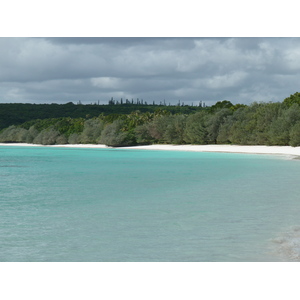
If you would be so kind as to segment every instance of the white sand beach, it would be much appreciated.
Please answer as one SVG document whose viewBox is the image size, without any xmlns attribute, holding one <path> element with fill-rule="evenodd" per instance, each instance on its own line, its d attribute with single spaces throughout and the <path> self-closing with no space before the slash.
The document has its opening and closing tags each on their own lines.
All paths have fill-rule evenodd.
<svg viewBox="0 0 300 300">
<path fill-rule="evenodd" d="M 295 157 L 300 156 L 300 147 L 282 146 L 266 146 L 232 145 L 151 145 L 147 146 L 139 146 L 131 147 L 129 148 L 140 149 L 163 150 L 193 151 L 200 152 L 217 152 L 238 153 L 259 154 L 263 154 L 282 155 L 290 157 Z"/>
<path fill-rule="evenodd" d="M 155 150 L 189 151 L 202 152 L 220 152 L 237 153 L 260 154 L 265 154 L 280 155 L 287 156 L 291 158 L 299 156 L 300 158 L 300 147 L 282 146 L 266 146 L 232 145 L 169 145 L 157 144 L 155 145 L 134 146 L 128 147 L 122 147 L 122 149 L 132 149 Z M 64 145 L 60 145 L 42 146 L 45 147 L 63 147 L 86 148 L 111 148 L 107 146 L 100 144 L 66 144 Z M 40 146 L 42 145 L 20 143 L 6 144 L 8 143 L 0 143 L 0 146 Z"/>
</svg>

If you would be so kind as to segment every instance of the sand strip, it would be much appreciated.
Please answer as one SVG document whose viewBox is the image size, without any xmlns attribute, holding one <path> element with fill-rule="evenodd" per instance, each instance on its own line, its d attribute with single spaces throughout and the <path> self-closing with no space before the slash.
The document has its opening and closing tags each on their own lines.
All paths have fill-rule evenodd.
<svg viewBox="0 0 300 300">
<path fill-rule="evenodd" d="M 261 154 L 286 155 L 284 156 L 300 157 L 300 147 L 282 146 L 262 146 L 226 145 L 151 145 L 147 146 L 141 146 L 129 147 L 127 148 L 140 149 L 163 150 L 193 151 L 198 152 L 215 152 L 236 153 Z"/>
<path fill-rule="evenodd" d="M 223 145 L 164 145 L 158 144 L 156 145 L 137 146 L 127 147 L 123 147 L 120 149 L 133 149 L 156 150 L 168 150 L 204 152 L 218 152 L 239 153 L 260 154 L 264 154 L 283 155 L 293 157 L 300 157 L 300 147 L 282 146 L 265 146 Z M 105 145 L 97 144 L 67 144 L 65 145 L 60 145 L 42 146 L 45 147 L 61 147 L 84 148 L 110 148 Z M 9 144 L 5 143 L 0 143 L 0 146 L 41 146 L 41 145 L 18 143 Z"/>
</svg>

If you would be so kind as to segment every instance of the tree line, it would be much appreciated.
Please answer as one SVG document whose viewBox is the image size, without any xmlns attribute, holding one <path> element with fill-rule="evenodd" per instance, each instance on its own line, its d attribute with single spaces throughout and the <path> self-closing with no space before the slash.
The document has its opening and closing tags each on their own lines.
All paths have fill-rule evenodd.
<svg viewBox="0 0 300 300">
<path fill-rule="evenodd" d="M 179 100 L 178 100 L 177 104 L 171 104 L 170 101 L 167 105 L 167 103 L 164 98 L 164 100 L 157 103 L 154 101 L 148 103 L 148 102 L 138 98 L 136 100 L 132 99 L 131 102 L 129 99 L 123 100 L 123 98 L 120 99 L 120 101 L 115 99 L 112 97 L 108 102 L 109 105 L 148 105 L 157 106 L 155 105 L 164 106 L 188 106 L 190 105 L 185 105 L 185 103 Z M 206 105 L 204 101 L 198 101 L 200 102 L 195 102 L 195 106 L 202 107 L 206 107 Z M 194 104 L 192 101 L 192 106 L 193 108 Z M 82 102 L 78 102 L 79 105 Z M 99 101 L 98 104 L 99 106 Z"/>
<path fill-rule="evenodd" d="M 0 130 L 11 125 L 20 125 L 25 122 L 32 120 L 54 118 L 62 118 L 66 117 L 77 118 L 85 118 L 85 119 L 97 117 L 101 114 L 107 115 L 116 114 L 129 114 L 134 111 L 138 110 L 141 112 L 154 112 L 158 109 L 162 109 L 170 112 L 174 114 L 178 113 L 189 114 L 206 108 L 199 106 L 191 106 L 180 104 L 182 105 L 167 105 L 163 102 L 156 104 L 154 103 L 150 105 L 138 99 L 129 103 L 120 104 L 122 100 L 118 101 L 111 99 L 108 105 L 93 103 L 95 104 L 88 104 L 84 105 L 79 101 L 76 105 L 72 102 L 61 104 L 54 103 L 50 104 L 11 103 L 0 103 Z"/>
<path fill-rule="evenodd" d="M 158 143 L 164 144 L 228 144 L 251 145 L 281 145 L 300 146 L 300 93 L 295 93 L 282 102 L 254 103 L 247 105 L 240 104 L 234 105 L 229 101 L 219 101 L 215 105 L 189 113 L 179 112 L 172 112 L 165 109 L 158 109 L 153 112 L 149 111 L 143 112 L 139 110 L 134 110 L 127 114 L 118 113 L 106 114 L 102 113 L 96 117 L 76 118 L 66 117 L 31 120 L 19 125 L 12 125 L 0 131 L 0 142 L 22 142 L 46 145 L 59 144 L 85 144 L 89 143 L 96 144 L 103 144 L 115 147 L 120 146 L 143 145 Z"/>
</svg>

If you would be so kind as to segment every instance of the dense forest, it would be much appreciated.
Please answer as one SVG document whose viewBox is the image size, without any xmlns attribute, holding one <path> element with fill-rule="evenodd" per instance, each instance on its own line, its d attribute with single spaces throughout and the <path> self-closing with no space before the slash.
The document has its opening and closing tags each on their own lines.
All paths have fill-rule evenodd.
<svg viewBox="0 0 300 300">
<path fill-rule="evenodd" d="M 181 102 L 176 105 L 166 105 L 165 101 L 158 103 L 153 102 L 150 104 L 138 99 L 129 101 L 127 98 L 125 101 L 121 100 L 117 101 L 112 98 L 112 99 L 108 101 L 108 105 L 100 105 L 98 103 L 83 105 L 79 102 L 75 104 L 71 102 L 64 104 L 58 104 L 54 103 L 50 104 L 28 104 L 18 103 L 0 104 L 0 130 L 11 125 L 19 125 L 25 122 L 38 119 L 57 118 L 67 117 L 74 118 L 90 118 L 97 117 L 101 114 L 105 115 L 120 114 L 128 114 L 139 109 L 140 112 L 154 112 L 159 109 L 165 110 L 174 114 L 178 113 L 185 114 L 189 114 L 201 110 L 206 105 L 200 101 L 197 105 L 189 106 Z"/>
<path fill-rule="evenodd" d="M 144 145 L 157 143 L 176 144 L 229 144 L 252 145 L 283 145 L 300 146 L 300 94 L 298 92 L 283 100 L 283 102 L 253 103 L 249 105 L 238 104 L 234 105 L 228 100 L 220 101 L 208 108 L 203 105 L 191 106 L 180 104 L 173 106 L 162 103 L 158 105 L 138 102 L 134 103 L 112 102 L 107 105 L 86 105 L 69 103 L 64 105 L 52 104 L 0 104 L 0 118 L 2 129 L 0 133 L 0 142 L 18 143 L 22 142 L 46 145 L 61 144 L 85 144 L 89 143 L 98 144 L 104 144 L 115 147 L 119 146 Z"/>
</svg>

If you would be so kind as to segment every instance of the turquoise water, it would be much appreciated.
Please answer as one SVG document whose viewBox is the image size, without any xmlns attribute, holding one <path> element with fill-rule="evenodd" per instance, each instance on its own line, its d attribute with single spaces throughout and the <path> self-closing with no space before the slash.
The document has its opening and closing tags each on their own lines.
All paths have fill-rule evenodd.
<svg viewBox="0 0 300 300">
<path fill-rule="evenodd" d="M 0 154 L 0 261 L 134 261 L 200 261 L 205 262 L 220 261 L 282 261 L 299 260 L 300 248 L 300 187 L 299 183 L 300 161 L 283 159 L 274 156 L 224 153 L 208 153 L 119 149 L 98 149 L 1 146 Z"/>
</svg>

